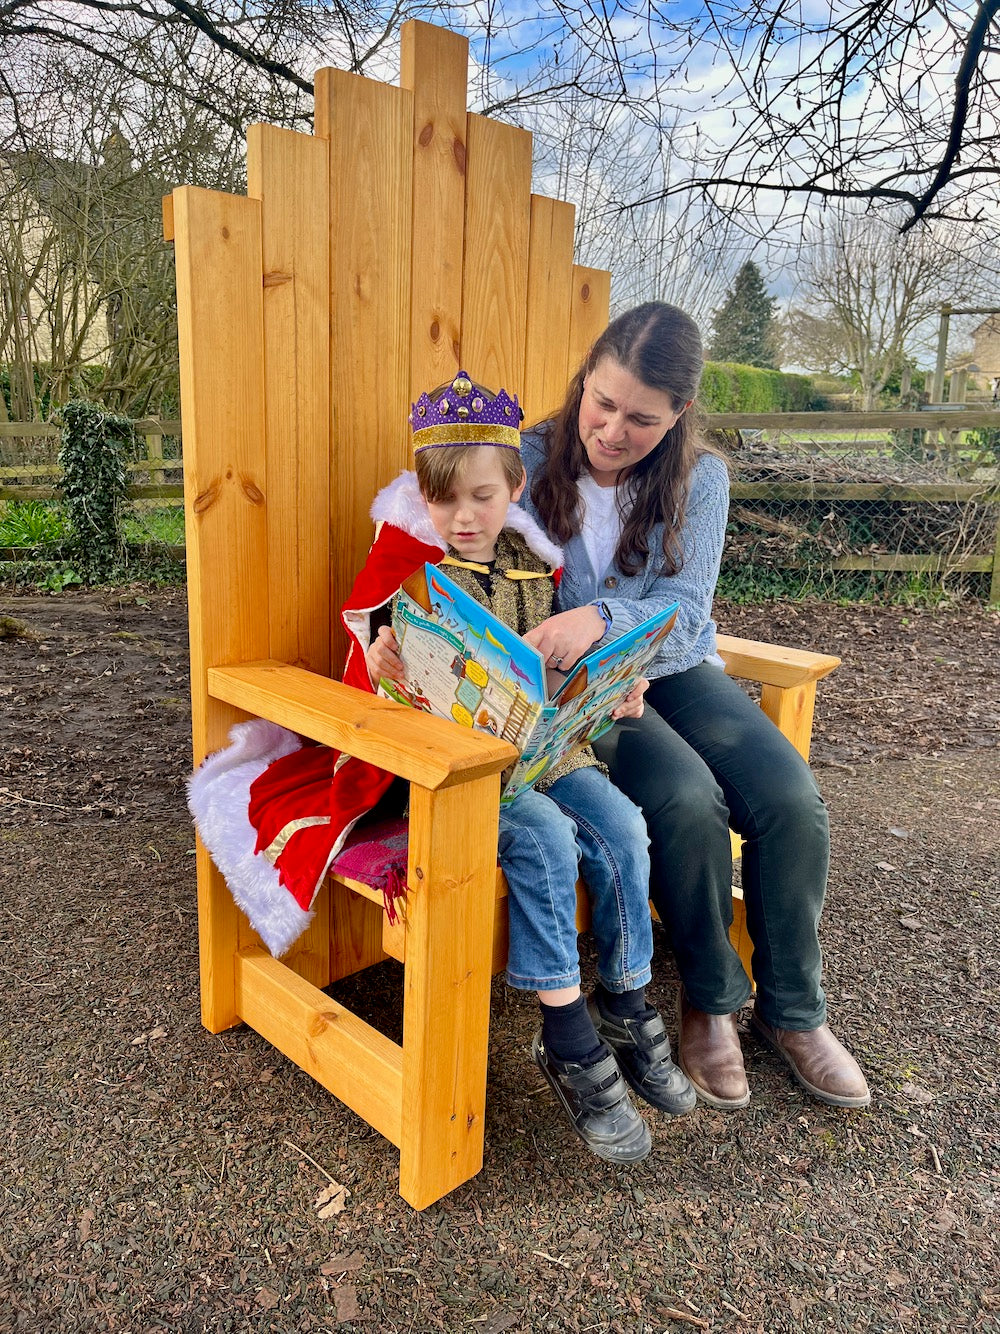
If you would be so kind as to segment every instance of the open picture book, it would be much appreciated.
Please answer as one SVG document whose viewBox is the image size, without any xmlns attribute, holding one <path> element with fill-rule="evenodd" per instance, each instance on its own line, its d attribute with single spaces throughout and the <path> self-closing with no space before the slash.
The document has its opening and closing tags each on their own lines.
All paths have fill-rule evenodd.
<svg viewBox="0 0 1000 1334">
<path fill-rule="evenodd" d="M 550 697 L 542 655 L 460 587 L 437 565 L 426 564 L 406 580 L 394 601 L 392 625 L 406 672 L 405 685 L 383 678 L 378 691 L 388 698 L 490 733 L 510 742 L 520 751 L 520 759 L 505 777 L 500 804 L 507 804 L 570 753 L 600 735 L 612 725 L 612 712 L 642 676 L 677 617 L 676 603 L 615 639 L 600 642 L 568 671 L 559 687 Z"/>
</svg>

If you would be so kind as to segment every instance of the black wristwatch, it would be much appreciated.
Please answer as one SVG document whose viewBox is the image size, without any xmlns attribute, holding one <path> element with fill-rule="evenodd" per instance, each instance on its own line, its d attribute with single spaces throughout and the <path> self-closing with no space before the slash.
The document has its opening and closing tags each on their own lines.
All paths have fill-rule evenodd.
<svg viewBox="0 0 1000 1334">
<path fill-rule="evenodd" d="M 602 600 L 595 600 L 590 605 L 594 606 L 598 611 L 604 622 L 604 630 L 599 638 L 602 639 L 610 632 L 612 625 L 612 615 L 606 603 Z"/>
</svg>

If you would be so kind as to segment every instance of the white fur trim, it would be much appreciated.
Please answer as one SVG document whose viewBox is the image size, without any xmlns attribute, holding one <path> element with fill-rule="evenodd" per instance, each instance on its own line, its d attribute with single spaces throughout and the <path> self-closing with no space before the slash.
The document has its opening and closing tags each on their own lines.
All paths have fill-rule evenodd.
<svg viewBox="0 0 1000 1334">
<path fill-rule="evenodd" d="M 420 493 L 415 471 L 405 471 L 378 493 L 371 507 L 370 514 L 375 523 L 388 522 L 421 542 L 444 551 L 447 546 L 433 527 L 426 504 Z M 505 521 L 505 526 L 514 529 L 523 537 L 534 554 L 554 568 L 560 568 L 564 562 L 562 549 L 551 541 L 531 515 L 512 502 Z"/>
<path fill-rule="evenodd" d="M 446 551 L 446 545 L 433 526 L 414 471 L 404 471 L 376 495 L 370 510 L 371 517 L 377 522 L 387 522 L 425 544 Z"/>
<path fill-rule="evenodd" d="M 188 804 L 202 840 L 225 879 L 237 906 L 243 911 L 274 957 L 282 957 L 308 925 L 314 913 L 301 909 L 291 892 L 280 883 L 277 870 L 265 857 L 254 853 L 256 833 L 248 818 L 250 786 L 270 763 L 302 747 L 297 735 L 267 720 L 255 719 L 232 727 L 229 746 L 209 756 L 188 781 Z"/>
</svg>

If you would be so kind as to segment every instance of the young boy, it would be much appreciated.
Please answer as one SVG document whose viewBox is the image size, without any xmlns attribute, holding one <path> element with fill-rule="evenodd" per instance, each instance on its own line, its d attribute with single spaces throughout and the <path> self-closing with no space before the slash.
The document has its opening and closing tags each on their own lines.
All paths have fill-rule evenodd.
<svg viewBox="0 0 1000 1334">
<path fill-rule="evenodd" d="M 652 947 L 648 897 L 648 837 L 641 812 L 608 781 L 589 748 L 572 755 L 500 812 L 499 858 L 508 882 L 509 985 L 538 992 L 543 1023 L 533 1042 L 533 1056 L 582 1141 L 596 1154 L 611 1161 L 639 1161 L 651 1150 L 650 1132 L 632 1104 L 625 1081 L 647 1101 L 674 1116 L 695 1106 L 694 1090 L 672 1061 L 663 1019 L 645 1001 Z M 449 384 L 419 398 L 411 414 L 416 471 L 404 473 L 379 494 L 371 510 L 380 528 L 342 616 L 352 639 L 344 681 L 372 691 L 382 676 L 402 679 L 403 669 L 389 623 L 391 598 L 407 576 L 427 561 L 442 563 L 456 582 L 522 635 L 550 616 L 560 551 L 516 503 L 524 489 L 517 399 L 484 390 L 462 372 Z M 376 805 L 392 784 L 391 776 L 353 758 L 280 738 L 273 756 L 239 754 L 250 775 L 248 809 L 258 854 L 295 900 L 290 924 L 265 943 L 282 953 L 308 921 L 307 909 L 333 855 L 358 817 Z M 581 994 L 576 925 L 576 882 L 581 873 L 592 898 L 599 981 L 589 1005 Z M 255 928 L 263 933 L 256 893 L 241 900 L 243 868 L 224 866 L 211 839 L 205 799 L 196 807 L 193 779 L 192 802 L 202 836 Z M 275 884 L 268 888 L 268 909 L 284 912 Z"/>
</svg>

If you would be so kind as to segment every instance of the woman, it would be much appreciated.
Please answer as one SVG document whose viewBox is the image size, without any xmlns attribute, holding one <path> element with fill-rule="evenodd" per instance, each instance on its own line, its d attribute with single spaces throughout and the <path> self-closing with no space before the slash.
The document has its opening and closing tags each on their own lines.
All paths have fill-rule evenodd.
<svg viewBox="0 0 1000 1334">
<path fill-rule="evenodd" d="M 744 837 L 743 886 L 757 991 L 750 1027 L 784 1057 L 798 1082 L 817 1098 L 834 1106 L 866 1107 L 871 1096 L 861 1069 L 827 1026 L 817 931 L 830 859 L 826 810 L 806 762 L 742 689 L 723 674 L 711 609 L 721 559 L 728 508 L 728 468 L 699 432 L 693 409 L 703 365 L 701 338 L 693 321 L 675 306 L 647 302 L 616 319 L 597 340 L 557 416 L 522 437 L 529 486 L 523 502 L 564 548 L 565 569 L 559 592 L 560 611 L 527 636 L 553 662 L 567 667 L 604 635 L 621 633 L 675 599 L 681 605 L 677 623 L 652 667 L 644 717 L 620 722 L 594 746 L 616 782 L 644 811 L 651 838 L 652 896 L 671 939 L 679 972 L 679 1062 L 699 1096 L 711 1106 L 727 1110 L 746 1106 L 750 1096 L 735 1018 L 752 988 L 727 933 L 732 914 L 730 824 Z"/>
</svg>

